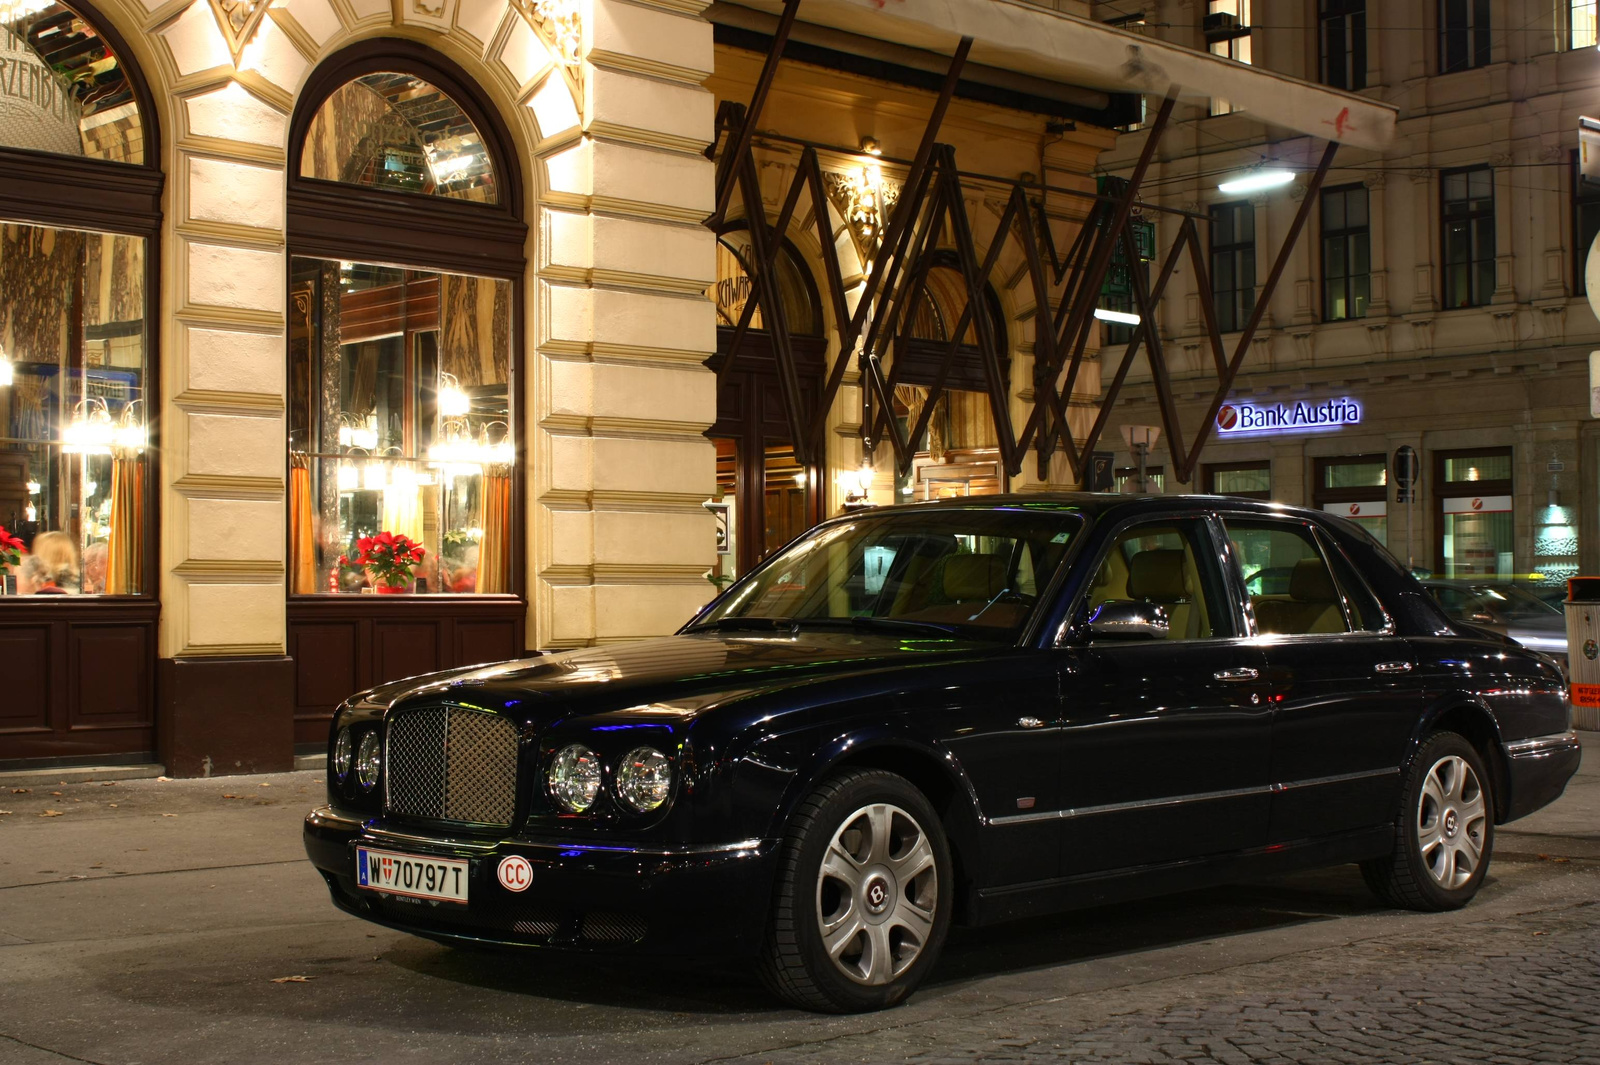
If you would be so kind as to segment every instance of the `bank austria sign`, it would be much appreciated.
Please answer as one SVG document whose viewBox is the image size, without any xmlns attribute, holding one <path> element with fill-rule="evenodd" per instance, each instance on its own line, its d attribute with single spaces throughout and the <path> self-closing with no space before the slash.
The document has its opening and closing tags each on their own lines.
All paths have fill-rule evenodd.
<svg viewBox="0 0 1600 1065">
<path fill-rule="evenodd" d="M 1339 398 L 1318 402 L 1297 401 L 1261 405 L 1245 402 L 1224 405 L 1217 414 L 1217 430 L 1222 436 L 1306 432 L 1360 424 L 1362 417 L 1362 407 L 1355 399 Z"/>
</svg>

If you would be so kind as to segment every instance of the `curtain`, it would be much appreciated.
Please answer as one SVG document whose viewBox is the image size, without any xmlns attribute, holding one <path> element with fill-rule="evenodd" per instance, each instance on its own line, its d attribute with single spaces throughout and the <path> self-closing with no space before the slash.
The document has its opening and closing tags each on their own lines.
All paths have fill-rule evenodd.
<svg viewBox="0 0 1600 1065">
<path fill-rule="evenodd" d="M 111 488 L 110 534 L 108 547 L 105 594 L 138 594 L 141 590 L 145 527 L 143 508 L 145 493 L 145 465 L 141 454 L 135 451 L 118 448 L 113 450 Z"/>
<path fill-rule="evenodd" d="M 511 468 L 503 466 L 486 467 L 483 479 L 483 536 L 480 540 L 476 592 L 484 594 L 511 592 Z"/>
<path fill-rule="evenodd" d="M 420 488 L 414 483 L 392 482 L 383 489 L 383 498 L 381 528 L 396 535 L 404 535 L 417 544 L 425 544 L 425 535 L 423 515 L 420 503 Z"/>
<path fill-rule="evenodd" d="M 290 591 L 294 594 L 311 594 L 317 591 L 315 551 L 313 533 L 311 482 L 308 456 L 301 452 L 292 452 L 290 476 Z"/>
</svg>

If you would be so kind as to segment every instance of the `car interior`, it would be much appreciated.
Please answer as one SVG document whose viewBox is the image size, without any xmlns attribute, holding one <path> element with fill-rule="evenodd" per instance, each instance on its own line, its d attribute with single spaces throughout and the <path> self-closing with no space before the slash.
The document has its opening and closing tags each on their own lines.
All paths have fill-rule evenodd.
<svg viewBox="0 0 1600 1065">
<path fill-rule="evenodd" d="M 1246 586 L 1259 633 L 1284 635 L 1341 633 L 1348 630 L 1339 589 L 1318 547 L 1298 529 L 1291 526 L 1229 522 L 1228 528 L 1237 556 L 1247 575 Z M 1266 591 L 1284 583 L 1257 579 L 1261 574 L 1288 573 L 1284 591 Z"/>
<path fill-rule="evenodd" d="M 1145 602 L 1165 609 L 1169 622 L 1168 639 L 1198 639 L 1212 636 L 1212 624 L 1202 587 L 1198 564 L 1189 537 L 1176 526 L 1139 526 L 1123 534 L 1108 551 L 1092 582 L 1089 597 L 1090 616 L 1104 603 Z"/>
</svg>

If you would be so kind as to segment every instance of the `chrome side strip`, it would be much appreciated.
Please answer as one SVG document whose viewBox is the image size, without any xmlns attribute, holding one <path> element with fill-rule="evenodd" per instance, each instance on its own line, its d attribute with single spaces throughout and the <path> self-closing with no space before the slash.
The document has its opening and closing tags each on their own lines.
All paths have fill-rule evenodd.
<svg viewBox="0 0 1600 1065">
<path fill-rule="evenodd" d="M 1551 750 L 1579 746 L 1579 739 L 1576 730 L 1530 738 L 1505 744 L 1506 753 L 1511 757 L 1527 757 L 1545 753 Z"/>
<path fill-rule="evenodd" d="M 1296 789 L 1399 775 L 1400 769 L 1394 767 L 1246 788 L 1224 790 L 1077 808 L 1070 808 L 994 817 L 989 819 L 990 825 L 1008 825 L 1060 819 L 1067 819 L 1198 802 L 1263 795 L 1279 794 Z"/>
</svg>

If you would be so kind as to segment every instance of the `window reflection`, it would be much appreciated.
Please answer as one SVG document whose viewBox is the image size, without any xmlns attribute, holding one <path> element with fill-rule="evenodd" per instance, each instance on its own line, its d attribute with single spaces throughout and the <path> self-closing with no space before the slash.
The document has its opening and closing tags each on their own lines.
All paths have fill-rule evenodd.
<svg viewBox="0 0 1600 1065">
<path fill-rule="evenodd" d="M 144 161 L 142 122 L 131 86 L 118 57 L 94 27 L 65 5 L 41 0 L 10 0 L 0 4 L 0 146 L 140 164 Z"/>
</svg>

